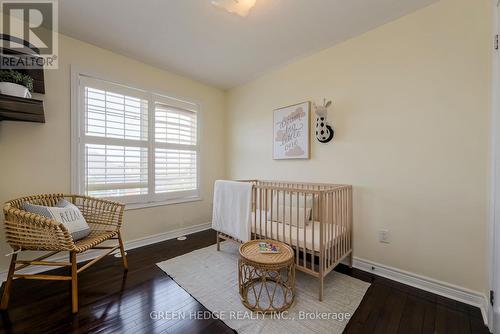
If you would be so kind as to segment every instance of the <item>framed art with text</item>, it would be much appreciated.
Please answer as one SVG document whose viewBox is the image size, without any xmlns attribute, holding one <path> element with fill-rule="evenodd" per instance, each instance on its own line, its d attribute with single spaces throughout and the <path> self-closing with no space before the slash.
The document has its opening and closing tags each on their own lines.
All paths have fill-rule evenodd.
<svg viewBox="0 0 500 334">
<path fill-rule="evenodd" d="M 286 159 L 309 159 L 310 141 L 310 102 L 305 102 L 277 109 L 274 112 L 273 155 L 273 159 L 279 160 Z"/>
</svg>

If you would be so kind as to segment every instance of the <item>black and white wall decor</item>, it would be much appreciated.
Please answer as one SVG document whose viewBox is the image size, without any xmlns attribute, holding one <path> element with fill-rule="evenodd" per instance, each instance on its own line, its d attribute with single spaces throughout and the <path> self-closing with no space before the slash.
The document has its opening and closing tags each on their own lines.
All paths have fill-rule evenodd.
<svg viewBox="0 0 500 334">
<path fill-rule="evenodd" d="M 315 132 L 316 138 L 319 142 L 324 143 L 328 143 L 333 139 L 334 135 L 334 131 L 333 126 L 327 123 L 328 109 L 332 104 L 332 100 L 327 102 L 325 98 L 323 104 L 323 105 L 319 106 L 314 103 L 313 104 L 315 111 L 316 117 Z"/>
</svg>

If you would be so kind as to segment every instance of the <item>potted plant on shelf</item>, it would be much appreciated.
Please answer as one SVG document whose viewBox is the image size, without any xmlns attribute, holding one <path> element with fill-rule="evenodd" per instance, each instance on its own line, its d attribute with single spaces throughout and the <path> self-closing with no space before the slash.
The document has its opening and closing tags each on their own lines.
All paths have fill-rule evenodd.
<svg viewBox="0 0 500 334">
<path fill-rule="evenodd" d="M 17 71 L 9 69 L 10 70 L 0 70 L 0 93 L 2 94 L 20 97 L 27 98 L 31 98 L 31 92 L 33 92 L 33 78 L 26 74 L 21 73 Z"/>
</svg>

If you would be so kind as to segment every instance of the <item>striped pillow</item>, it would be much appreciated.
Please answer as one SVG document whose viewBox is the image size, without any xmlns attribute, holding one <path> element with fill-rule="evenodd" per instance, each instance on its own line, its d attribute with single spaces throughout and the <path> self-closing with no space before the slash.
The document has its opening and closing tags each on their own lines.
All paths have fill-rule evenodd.
<svg viewBox="0 0 500 334">
<path fill-rule="evenodd" d="M 84 238 L 90 234 L 90 228 L 80 211 L 75 205 L 64 199 L 60 199 L 55 207 L 36 205 L 28 202 L 22 203 L 22 209 L 26 211 L 40 215 L 54 220 L 63 224 L 71 235 L 74 241 Z"/>
</svg>

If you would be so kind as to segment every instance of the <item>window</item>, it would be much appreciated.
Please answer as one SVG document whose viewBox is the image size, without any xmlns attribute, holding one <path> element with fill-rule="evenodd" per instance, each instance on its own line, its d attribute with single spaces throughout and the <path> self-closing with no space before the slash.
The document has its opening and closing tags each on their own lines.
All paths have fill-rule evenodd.
<svg viewBox="0 0 500 334">
<path fill-rule="evenodd" d="M 145 204 L 164 203 L 197 199 L 199 195 L 199 152 L 197 131 L 198 127 L 198 108 L 196 104 L 101 80 L 78 74 L 76 109 L 73 114 L 73 186 L 78 193 L 104 198 L 113 198 L 128 204 Z"/>
</svg>

